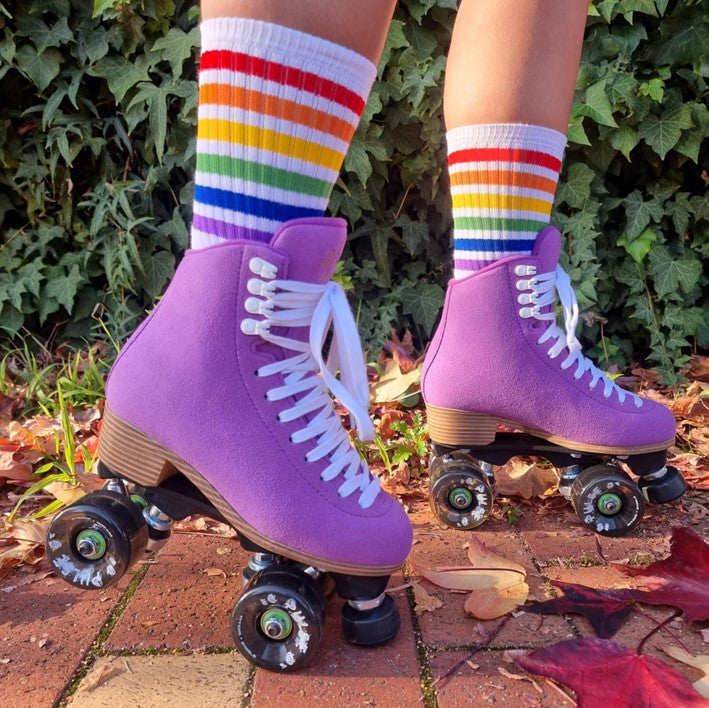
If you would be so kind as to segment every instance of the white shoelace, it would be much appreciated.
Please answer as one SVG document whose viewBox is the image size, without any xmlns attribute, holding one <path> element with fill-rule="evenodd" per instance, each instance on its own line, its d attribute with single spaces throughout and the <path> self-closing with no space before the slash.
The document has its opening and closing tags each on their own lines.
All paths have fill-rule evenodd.
<svg viewBox="0 0 709 708">
<path fill-rule="evenodd" d="M 628 398 L 633 401 L 636 408 L 640 408 L 643 402 L 641 398 L 621 388 L 616 384 L 588 358 L 581 352 L 581 345 L 575 334 L 579 316 L 579 311 L 575 293 L 568 274 L 559 266 L 552 272 L 537 275 L 534 266 L 518 266 L 515 271 L 517 275 L 533 275 L 529 280 L 517 280 L 517 289 L 530 292 L 523 292 L 517 297 L 520 304 L 532 306 L 520 308 L 519 313 L 522 317 L 552 322 L 538 340 L 540 345 L 551 339 L 556 341 L 548 351 L 548 356 L 554 360 L 567 348 L 569 353 L 559 365 L 563 371 L 576 364 L 575 379 L 579 380 L 588 372 L 591 376 L 588 386 L 589 390 L 593 390 L 599 382 L 603 383 L 603 396 L 608 399 L 615 391 L 621 404 Z M 558 294 L 564 313 L 564 331 L 557 324 L 553 306 L 555 302 L 555 290 Z M 548 305 L 552 306 L 551 311 L 544 313 L 540 310 Z"/>
<path fill-rule="evenodd" d="M 296 444 L 316 439 L 316 446 L 306 454 L 306 460 L 311 463 L 329 456 L 330 463 L 320 476 L 323 481 L 330 481 L 344 472 L 344 481 L 337 491 L 342 498 L 359 491 L 359 504 L 363 509 L 371 506 L 380 490 L 379 479 L 372 476 L 354 447 L 335 410 L 330 392 L 346 407 L 361 439 L 367 441 L 374 439 L 374 428 L 368 414 L 369 390 L 358 331 L 344 292 L 337 283 L 332 282 L 322 285 L 275 279 L 277 268 L 260 258 L 253 258 L 249 264 L 251 271 L 267 280 L 252 278 L 247 285 L 248 291 L 265 299 L 250 296 L 244 305 L 250 313 L 262 315 L 264 320 L 245 318 L 241 323 L 241 329 L 245 334 L 256 335 L 273 344 L 299 353 L 292 357 L 261 367 L 256 374 L 263 377 L 280 374 L 284 376 L 284 384 L 268 391 L 267 398 L 273 402 L 302 394 L 295 405 L 279 413 L 280 422 L 289 422 L 311 413 L 319 411 L 305 427 L 292 434 L 291 441 Z M 308 343 L 271 333 L 272 328 L 310 326 Z M 327 336 L 331 328 L 333 333 L 328 360 L 324 359 L 322 351 Z M 334 374 L 340 369 L 339 380 Z"/>
</svg>

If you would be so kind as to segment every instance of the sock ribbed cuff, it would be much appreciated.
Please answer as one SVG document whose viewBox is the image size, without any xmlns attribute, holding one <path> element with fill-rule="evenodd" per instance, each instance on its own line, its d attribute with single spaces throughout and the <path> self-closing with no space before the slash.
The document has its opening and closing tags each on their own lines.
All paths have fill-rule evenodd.
<svg viewBox="0 0 709 708">
<path fill-rule="evenodd" d="M 282 223 L 295 218 L 322 216 L 375 77 L 377 68 L 366 58 L 345 47 L 298 30 L 254 19 L 229 17 L 205 20 L 201 25 L 202 49 L 200 62 L 198 128 L 194 215 L 191 240 L 193 248 L 207 247 L 228 239 L 249 239 L 267 242 Z"/>
<path fill-rule="evenodd" d="M 454 224 L 454 278 L 464 277 L 503 257 L 531 253 L 537 235 L 549 222 L 567 137 L 558 131 L 542 126 L 522 124 L 481 124 L 455 128 L 447 132 L 448 157 Z"/>
</svg>

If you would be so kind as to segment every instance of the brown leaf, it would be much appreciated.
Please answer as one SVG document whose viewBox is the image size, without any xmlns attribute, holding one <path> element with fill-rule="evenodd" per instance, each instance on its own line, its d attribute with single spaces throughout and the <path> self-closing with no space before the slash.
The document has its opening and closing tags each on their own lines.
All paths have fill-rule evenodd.
<svg viewBox="0 0 709 708">
<path fill-rule="evenodd" d="M 464 607 L 466 613 L 479 619 L 488 620 L 499 618 L 512 611 L 526 601 L 529 594 L 529 587 L 523 579 L 514 580 L 510 574 L 499 573 L 494 578 L 494 583 L 486 587 L 474 590 L 470 594 L 466 600 Z"/>
<path fill-rule="evenodd" d="M 415 603 L 415 612 L 418 614 L 434 611 L 442 606 L 442 601 L 435 596 L 431 595 L 418 583 L 414 583 L 413 588 Z"/>
<path fill-rule="evenodd" d="M 705 382 L 709 382 L 709 357 L 700 355 L 691 356 L 690 362 L 682 369 L 682 373 L 690 378 Z"/>
<path fill-rule="evenodd" d="M 205 574 L 210 577 L 218 577 L 216 576 L 226 577 L 226 573 L 221 569 L 212 567 L 214 568 L 208 568 L 204 570 Z"/>
<path fill-rule="evenodd" d="M 378 381 L 371 386 L 371 390 L 372 400 L 376 403 L 382 403 L 396 401 L 404 396 L 411 387 L 420 384 L 420 371 L 418 368 L 403 374 L 393 359 L 387 361 L 382 374 Z"/>
<path fill-rule="evenodd" d="M 697 669 L 703 673 L 702 677 L 693 683 L 694 689 L 704 697 L 709 699 L 709 655 L 701 655 L 693 656 L 680 647 L 672 645 L 660 647 L 665 653 L 680 662 Z"/>
<path fill-rule="evenodd" d="M 47 485 L 44 489 L 66 505 L 69 505 L 86 495 L 86 491 L 79 486 L 75 486 L 66 482 L 57 481 Z"/>
<path fill-rule="evenodd" d="M 502 496 L 514 496 L 526 499 L 543 498 L 552 494 L 558 489 L 559 476 L 553 467 L 541 466 L 535 463 L 527 463 L 518 458 L 514 458 L 495 472 L 496 491 Z"/>
</svg>

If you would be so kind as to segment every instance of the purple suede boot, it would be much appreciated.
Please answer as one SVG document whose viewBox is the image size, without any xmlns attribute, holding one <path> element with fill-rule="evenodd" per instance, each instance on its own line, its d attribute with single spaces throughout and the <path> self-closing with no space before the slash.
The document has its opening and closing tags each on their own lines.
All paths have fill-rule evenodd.
<svg viewBox="0 0 709 708">
<path fill-rule="evenodd" d="M 567 487 L 584 466 L 604 467 L 598 474 L 613 475 L 607 457 L 626 459 L 633 472 L 643 476 L 642 491 L 653 501 L 667 501 L 680 495 L 684 485 L 664 466 L 664 451 L 674 442 L 675 422 L 671 412 L 663 406 L 623 390 L 584 356 L 575 334 L 579 311 L 569 277 L 558 265 L 561 243 L 559 232 L 551 225 L 539 233 L 531 255 L 504 258 L 463 279 L 450 281 L 442 318 L 425 358 L 422 382 L 431 439 L 439 447 L 475 449 L 477 458 L 499 465 L 516 454 L 539 454 L 567 469 Z M 582 516 L 594 529 L 617 534 L 639 521 L 641 510 L 605 526 L 623 500 L 606 495 L 600 522 L 594 512 Z M 525 438 L 495 435 L 499 423 L 527 434 Z M 557 292 L 565 315 L 563 326 L 557 325 L 554 309 Z M 467 523 L 462 525 L 454 508 L 455 526 L 472 526 L 481 520 L 464 514 Z M 457 505 L 463 509 L 469 496 L 457 496 Z M 490 504 L 485 509 L 475 508 L 479 517 L 487 515 Z M 549 456 L 564 451 L 560 462 Z M 635 508 L 642 505 L 642 498 L 629 504 Z M 455 496 L 456 484 L 445 493 Z"/>
<path fill-rule="evenodd" d="M 332 574 L 339 594 L 348 599 L 343 620 L 348 640 L 366 645 L 390 639 L 399 627 L 393 600 L 383 594 L 389 575 L 404 562 L 412 542 L 411 525 L 401 505 L 385 493 L 357 453 L 334 408 L 331 393 L 351 412 L 351 419 L 363 440 L 374 437 L 368 413 L 368 383 L 357 329 L 341 286 L 329 281 L 346 241 L 345 222 L 335 218 L 296 219 L 283 225 L 268 244 L 251 241 L 235 241 L 187 252 L 163 298 L 123 348 L 109 377 L 99 451 L 103 473 L 138 484 L 151 507 L 143 513 L 152 531 L 163 521 L 197 511 L 223 519 L 237 530 L 246 549 L 256 551 L 248 575 L 255 573 L 234 612 L 232 630 L 240 650 L 257 663 L 275 669 L 293 668 L 309 660 L 321 628 L 324 602 L 317 586 L 324 570 Z M 323 360 L 323 349 L 331 333 L 329 361 Z"/>
</svg>

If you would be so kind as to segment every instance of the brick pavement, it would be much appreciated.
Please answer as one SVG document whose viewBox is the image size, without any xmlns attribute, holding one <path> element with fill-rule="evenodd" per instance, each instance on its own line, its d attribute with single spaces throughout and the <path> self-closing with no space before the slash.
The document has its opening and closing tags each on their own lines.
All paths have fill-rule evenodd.
<svg viewBox="0 0 709 708">
<path fill-rule="evenodd" d="M 51 576 L 23 585 L 29 574 L 21 569 L 0 586 L 0 707 L 69 705 L 83 707 L 106 706 L 240 706 L 253 708 L 287 706 L 427 706 L 452 707 L 504 703 L 507 707 L 572 705 L 549 682 L 519 678 L 523 672 L 506 658 L 506 649 L 539 647 L 574 636 L 593 636 L 584 618 L 522 614 L 511 618 L 489 647 L 470 656 L 479 641 L 476 622 L 463 613 L 464 596 L 421 581 L 424 588 L 443 602 L 439 610 L 415 614 L 411 587 L 393 591 L 402 617 L 402 631 L 393 643 L 372 649 L 353 648 L 342 640 L 339 625 L 340 600 L 330 601 L 323 640 L 314 661 L 301 672 L 283 675 L 253 668 L 233 648 L 229 634 L 229 614 L 240 589 L 240 571 L 246 555 L 235 540 L 216 535 L 178 532 L 155 558 L 147 558 L 112 590 L 80 592 Z M 526 566 L 532 598 L 549 598 L 549 580 L 557 579 L 610 588 L 621 576 L 597 556 L 595 537 L 581 528 L 570 509 L 556 504 L 523 505 L 523 514 L 515 527 L 493 518 L 475 533 L 491 549 Z M 392 577 L 392 587 L 405 585 L 416 576 L 416 567 L 465 564 L 466 533 L 449 529 L 436 522 L 425 504 L 415 503 L 410 511 L 417 538 L 405 574 Z M 602 540 L 604 557 L 612 561 L 665 556 L 672 526 L 692 524 L 678 505 L 656 509 L 634 537 Z M 669 616 L 668 608 L 647 608 L 646 616 L 634 616 L 615 638 L 633 648 L 657 620 Z M 677 620 L 670 627 L 692 653 L 706 653 L 699 630 Z M 662 654 L 658 647 L 671 639 L 658 633 L 648 644 L 648 653 L 661 657 L 696 680 L 699 676 Z M 498 623 L 483 623 L 489 632 Z M 445 680 L 437 680 L 458 666 Z"/>
</svg>

